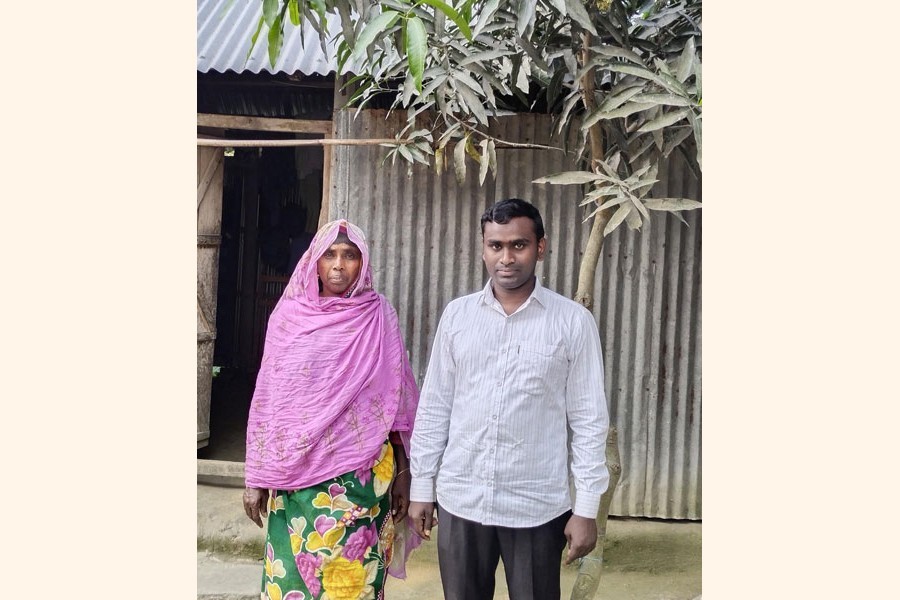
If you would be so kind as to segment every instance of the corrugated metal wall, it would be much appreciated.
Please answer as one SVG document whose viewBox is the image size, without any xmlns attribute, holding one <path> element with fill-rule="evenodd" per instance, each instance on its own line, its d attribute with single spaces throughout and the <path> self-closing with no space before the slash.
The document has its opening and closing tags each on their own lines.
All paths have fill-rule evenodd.
<svg viewBox="0 0 900 600">
<path fill-rule="evenodd" d="M 698 211 L 685 215 L 689 227 L 660 212 L 638 233 L 622 227 L 606 239 L 595 288 L 595 311 L 604 347 L 606 385 L 612 419 L 618 430 L 623 473 L 610 510 L 612 515 L 688 519 L 701 519 L 700 409 L 701 401 L 700 370 L 700 247 L 701 219 Z M 422 382 L 434 333 L 443 308 L 453 298 L 481 288 L 487 280 L 480 253 L 480 215 L 491 203 L 510 196 L 531 200 L 543 213 L 549 249 L 537 272 L 543 284 L 570 298 L 574 295 L 580 258 L 588 235 L 578 189 L 572 186 L 533 185 L 533 178 L 577 167 L 560 152 L 524 149 L 497 149 L 498 174 L 479 186 L 476 165 L 470 161 L 464 186 L 458 185 L 452 171 L 439 176 L 424 166 L 409 167 L 404 161 L 382 167 L 385 147 L 340 146 L 333 149 L 330 218 L 344 217 L 361 226 L 369 237 L 375 285 L 396 307 L 417 378 Z M 335 138 L 387 138 L 403 127 L 403 114 L 387 116 L 383 111 L 362 111 L 354 121 L 352 112 L 335 112 Z M 502 140 L 548 144 L 549 115 L 521 114 L 499 119 L 494 131 Z M 700 184 L 676 158 L 661 171 L 654 195 L 700 198 Z"/>
</svg>

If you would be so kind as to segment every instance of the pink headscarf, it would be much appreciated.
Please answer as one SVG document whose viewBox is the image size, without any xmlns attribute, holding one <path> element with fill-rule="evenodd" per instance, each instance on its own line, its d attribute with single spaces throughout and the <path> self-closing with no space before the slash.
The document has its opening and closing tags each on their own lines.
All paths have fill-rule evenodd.
<svg viewBox="0 0 900 600">
<path fill-rule="evenodd" d="M 418 400 L 418 392 L 400 334 L 397 316 L 389 301 L 373 290 L 368 248 L 362 231 L 343 219 L 323 225 L 300 260 L 269 320 L 263 356 L 248 419 L 245 477 L 247 486 L 266 489 L 297 490 L 354 470 L 373 467 L 390 430 L 399 432 L 407 453 Z M 317 262 L 343 230 L 363 255 L 359 277 L 348 297 L 319 297 Z"/>
</svg>

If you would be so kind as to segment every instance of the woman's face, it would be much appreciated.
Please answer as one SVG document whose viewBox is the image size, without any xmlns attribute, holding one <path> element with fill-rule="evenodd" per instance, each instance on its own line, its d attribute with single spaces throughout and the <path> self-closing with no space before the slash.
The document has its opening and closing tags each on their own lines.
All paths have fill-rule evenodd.
<svg viewBox="0 0 900 600">
<path fill-rule="evenodd" d="M 322 283 L 322 290 L 320 296 L 325 297 L 341 297 L 357 279 L 361 269 L 362 259 L 361 252 L 355 244 L 344 242 L 336 242 L 329 247 L 317 262 L 318 275 Z"/>
</svg>

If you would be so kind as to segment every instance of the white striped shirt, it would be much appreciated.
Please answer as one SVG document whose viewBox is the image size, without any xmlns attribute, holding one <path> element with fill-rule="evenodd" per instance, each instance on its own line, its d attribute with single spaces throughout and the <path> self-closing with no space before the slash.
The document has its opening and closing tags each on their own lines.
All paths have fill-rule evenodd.
<svg viewBox="0 0 900 600">
<path fill-rule="evenodd" d="M 454 515 L 483 524 L 510 527 L 532 527 L 546 523 L 570 509 L 577 515 L 594 519 L 609 478 L 605 458 L 605 443 L 609 424 L 599 334 L 593 315 L 583 306 L 543 287 L 537 279 L 534 291 L 518 310 L 508 317 L 493 294 L 490 280 L 482 291 L 450 301 L 440 320 L 420 399 L 411 444 L 412 501 L 435 502 Z M 570 476 L 575 488 L 574 503 L 570 496 Z"/>
</svg>

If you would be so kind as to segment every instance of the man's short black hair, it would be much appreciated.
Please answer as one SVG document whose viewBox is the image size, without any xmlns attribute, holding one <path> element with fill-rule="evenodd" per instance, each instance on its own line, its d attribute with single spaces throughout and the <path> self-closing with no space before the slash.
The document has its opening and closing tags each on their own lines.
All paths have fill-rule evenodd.
<svg viewBox="0 0 900 600">
<path fill-rule="evenodd" d="M 481 221 L 481 227 L 482 235 L 484 235 L 485 223 L 490 222 L 501 224 L 505 224 L 509 223 L 511 219 L 518 217 L 526 217 L 532 220 L 537 240 L 541 240 L 545 235 L 541 214 L 535 206 L 524 200 L 517 198 L 511 198 L 499 201 L 482 214 Z"/>
</svg>

